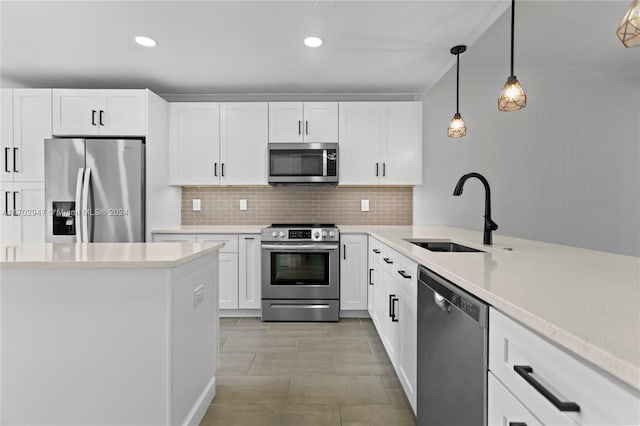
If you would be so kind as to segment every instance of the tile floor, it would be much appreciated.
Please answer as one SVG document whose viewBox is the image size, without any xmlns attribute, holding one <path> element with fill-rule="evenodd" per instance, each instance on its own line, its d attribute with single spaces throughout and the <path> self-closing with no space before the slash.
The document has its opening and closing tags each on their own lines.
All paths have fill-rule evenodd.
<svg viewBox="0 0 640 426">
<path fill-rule="evenodd" d="M 222 318 L 220 325 L 220 363 L 218 371 L 216 395 L 200 426 L 289 425 L 303 426 L 326 425 L 348 426 L 379 425 L 392 426 L 415 425 L 413 415 L 390 362 L 370 319 L 344 319 L 337 323 L 262 323 L 259 318 Z"/>
</svg>

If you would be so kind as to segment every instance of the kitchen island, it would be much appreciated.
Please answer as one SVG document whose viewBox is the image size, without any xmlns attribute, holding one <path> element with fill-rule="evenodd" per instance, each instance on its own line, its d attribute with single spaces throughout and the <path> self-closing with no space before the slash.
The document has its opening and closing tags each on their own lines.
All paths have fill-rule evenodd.
<svg viewBox="0 0 640 426">
<path fill-rule="evenodd" d="M 30 244 L 1 247 L 0 261 L 1 359 L 0 424 L 77 424 L 141 425 L 198 424 L 215 394 L 215 374 L 218 358 L 218 251 L 223 245 L 144 243 L 90 244 Z"/>
</svg>

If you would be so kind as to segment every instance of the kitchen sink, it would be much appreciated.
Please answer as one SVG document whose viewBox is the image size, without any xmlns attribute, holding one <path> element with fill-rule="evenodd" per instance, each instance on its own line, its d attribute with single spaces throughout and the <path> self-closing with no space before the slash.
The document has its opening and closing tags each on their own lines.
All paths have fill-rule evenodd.
<svg viewBox="0 0 640 426">
<path fill-rule="evenodd" d="M 411 243 L 426 249 L 433 252 L 480 252 L 484 253 L 484 251 L 466 246 L 450 241 L 435 241 L 405 240 Z"/>
</svg>

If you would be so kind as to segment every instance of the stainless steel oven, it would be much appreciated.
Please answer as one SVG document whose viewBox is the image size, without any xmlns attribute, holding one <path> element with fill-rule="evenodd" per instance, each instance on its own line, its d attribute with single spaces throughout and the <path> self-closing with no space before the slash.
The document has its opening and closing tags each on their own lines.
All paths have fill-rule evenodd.
<svg viewBox="0 0 640 426">
<path fill-rule="evenodd" d="M 323 225 L 274 225 L 262 231 L 262 320 L 267 321 L 337 321 L 339 316 L 339 233 L 335 226 Z"/>
<path fill-rule="evenodd" d="M 268 147 L 269 157 L 269 176 L 268 180 L 270 184 L 329 184 L 338 185 L 338 143 L 269 143 Z"/>
</svg>

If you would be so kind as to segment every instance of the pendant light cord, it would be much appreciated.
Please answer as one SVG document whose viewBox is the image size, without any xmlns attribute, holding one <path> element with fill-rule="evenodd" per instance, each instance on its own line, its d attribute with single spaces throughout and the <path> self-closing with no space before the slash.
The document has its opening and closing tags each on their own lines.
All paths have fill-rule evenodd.
<svg viewBox="0 0 640 426">
<path fill-rule="evenodd" d="M 456 54 L 457 60 L 457 65 L 456 84 L 456 114 L 459 114 L 459 54 L 460 53 Z"/>
<path fill-rule="evenodd" d="M 514 76 L 514 26 L 515 4 L 515 0 L 512 0 L 511 22 L 511 76 Z"/>
</svg>

